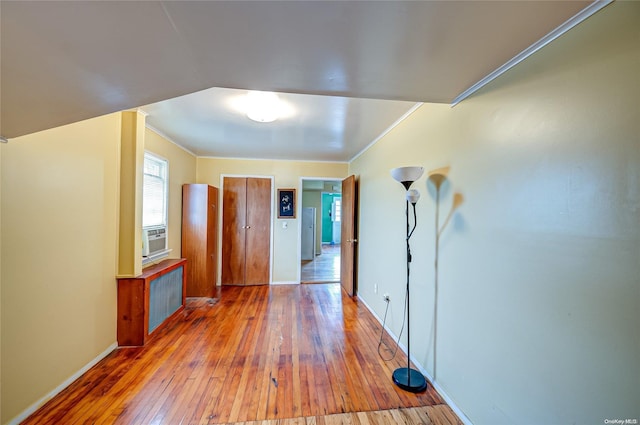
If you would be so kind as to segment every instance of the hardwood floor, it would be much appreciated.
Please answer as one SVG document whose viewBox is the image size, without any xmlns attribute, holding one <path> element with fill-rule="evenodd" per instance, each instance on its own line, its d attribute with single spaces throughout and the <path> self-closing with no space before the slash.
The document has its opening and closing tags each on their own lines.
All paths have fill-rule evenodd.
<svg viewBox="0 0 640 425">
<path fill-rule="evenodd" d="M 316 256 L 314 260 L 310 260 L 302 261 L 301 270 L 301 283 L 331 283 L 340 281 L 340 245 L 333 245 L 323 244 L 321 255 Z"/>
<path fill-rule="evenodd" d="M 117 349 L 24 422 L 30 424 L 211 424 L 307 417 L 301 422 L 282 421 L 278 423 L 338 423 L 313 418 L 327 415 L 429 406 L 445 409 L 450 422 L 424 421 L 403 423 L 456 423 L 457 419 L 431 386 L 423 393 L 413 394 L 402 391 L 391 382 L 391 373 L 397 367 L 406 364 L 406 358 L 399 353 L 394 361 L 386 363 L 377 354 L 380 325 L 364 306 L 344 295 L 339 284 L 225 287 L 217 291 L 218 302 L 206 298 L 188 299 L 187 308 L 172 323 L 160 330 L 145 347 Z"/>
<path fill-rule="evenodd" d="M 460 424 L 459 420 L 447 405 L 424 406 L 423 407 L 394 409 L 379 411 L 348 413 L 309 417 L 245 422 L 226 425 L 338 425 L 380 425 L 403 424 L 427 425 L 431 424 L 436 425 L 455 425 Z"/>
</svg>

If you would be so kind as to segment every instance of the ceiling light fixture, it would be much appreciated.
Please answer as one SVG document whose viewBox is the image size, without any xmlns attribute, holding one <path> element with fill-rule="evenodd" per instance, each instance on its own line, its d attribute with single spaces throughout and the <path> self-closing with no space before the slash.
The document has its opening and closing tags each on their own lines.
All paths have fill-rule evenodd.
<svg viewBox="0 0 640 425">
<path fill-rule="evenodd" d="M 246 113 L 247 117 L 252 120 L 257 122 L 264 123 L 272 122 L 279 118 L 280 114 L 280 101 L 276 93 L 270 92 L 250 91 L 247 95 L 246 100 L 247 104 Z"/>
</svg>

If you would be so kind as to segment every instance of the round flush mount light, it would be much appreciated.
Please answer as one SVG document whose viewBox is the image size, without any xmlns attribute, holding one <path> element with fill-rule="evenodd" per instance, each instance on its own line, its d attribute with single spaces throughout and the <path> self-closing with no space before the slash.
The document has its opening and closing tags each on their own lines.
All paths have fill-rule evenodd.
<svg viewBox="0 0 640 425">
<path fill-rule="evenodd" d="M 271 92 L 251 91 L 246 95 L 246 114 L 248 118 L 254 121 L 262 123 L 267 123 L 272 122 L 279 118 L 280 112 L 280 100 L 276 93 Z"/>
</svg>

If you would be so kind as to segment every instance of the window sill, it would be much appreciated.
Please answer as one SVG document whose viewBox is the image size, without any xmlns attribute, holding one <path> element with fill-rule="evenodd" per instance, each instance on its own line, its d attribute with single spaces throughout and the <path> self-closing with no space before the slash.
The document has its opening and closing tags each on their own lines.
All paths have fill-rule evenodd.
<svg viewBox="0 0 640 425">
<path fill-rule="evenodd" d="M 143 267 L 167 258 L 169 254 L 172 250 L 170 249 L 166 249 L 164 250 L 154 254 L 147 257 L 143 257 L 142 260 L 142 265 Z"/>
</svg>

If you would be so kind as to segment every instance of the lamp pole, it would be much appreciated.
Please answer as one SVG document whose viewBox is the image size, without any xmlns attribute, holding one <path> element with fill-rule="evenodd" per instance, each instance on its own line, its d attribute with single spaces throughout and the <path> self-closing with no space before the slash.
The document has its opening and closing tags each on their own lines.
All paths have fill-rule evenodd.
<svg viewBox="0 0 640 425">
<path fill-rule="evenodd" d="M 406 204 L 406 254 L 407 274 L 406 278 L 407 320 L 407 386 L 411 387 L 410 358 L 410 301 L 409 303 L 410 295 L 410 264 L 412 260 L 410 249 L 410 242 L 409 242 L 411 234 L 409 230 L 409 202 L 407 199 Z M 415 214 L 415 203 L 413 204 L 414 216 Z M 414 220 L 414 231 L 416 225 L 415 218 Z"/>
<path fill-rule="evenodd" d="M 412 258 L 410 248 L 410 239 L 417 226 L 416 204 L 419 199 L 420 195 L 417 190 L 410 190 L 411 184 L 423 174 L 423 167 L 401 167 L 391 171 L 393 178 L 402 183 L 406 190 L 406 264 L 407 268 L 406 281 L 406 296 L 407 342 L 407 368 L 397 368 L 392 374 L 393 381 L 397 386 L 407 391 L 417 393 L 425 390 L 427 386 L 426 380 L 420 372 L 410 367 L 410 277 L 410 265 Z M 409 211 L 409 204 L 411 203 L 413 210 L 414 221 L 413 228 L 410 228 Z"/>
</svg>

